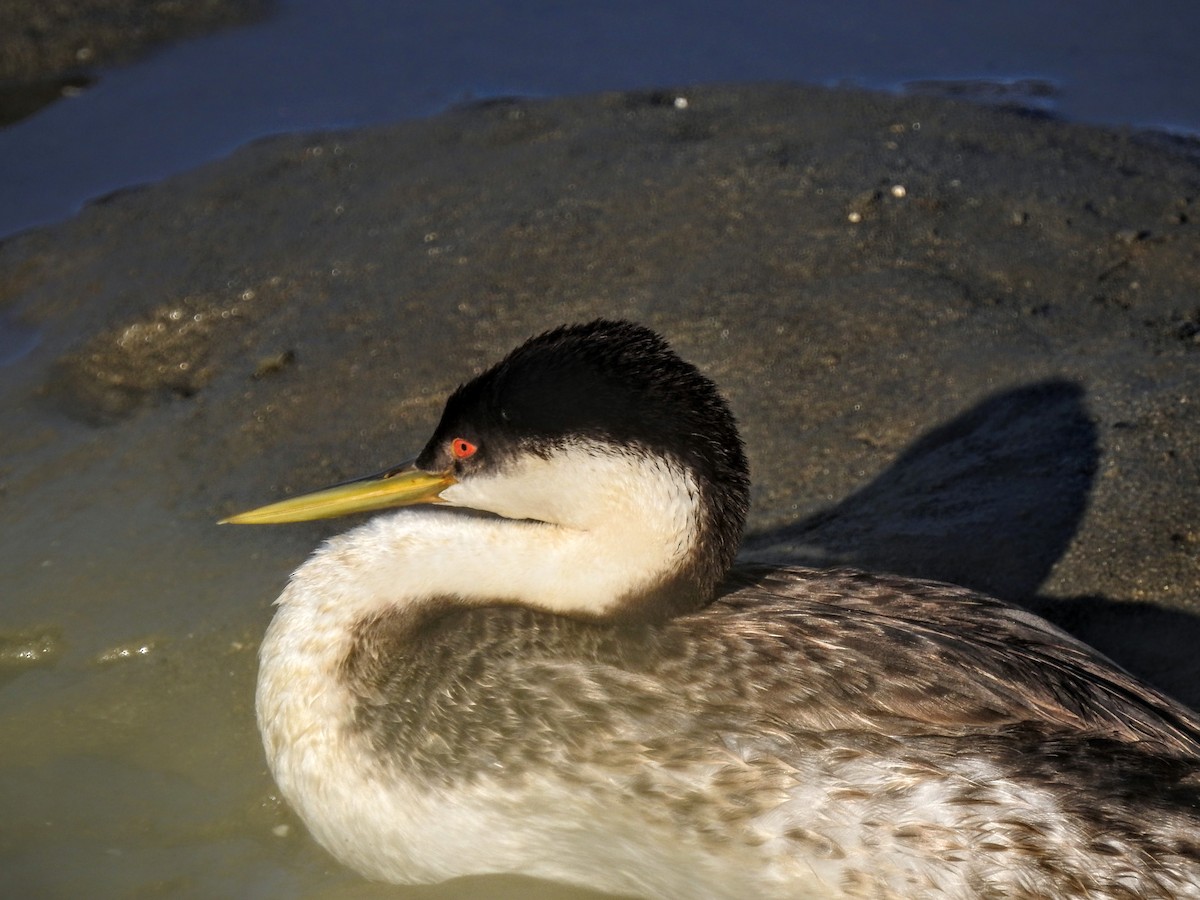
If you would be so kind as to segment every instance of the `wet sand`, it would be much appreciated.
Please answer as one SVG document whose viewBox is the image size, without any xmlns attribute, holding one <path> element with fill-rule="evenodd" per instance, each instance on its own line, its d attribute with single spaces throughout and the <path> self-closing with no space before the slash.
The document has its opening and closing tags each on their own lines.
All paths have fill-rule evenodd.
<svg viewBox="0 0 1200 900">
<path fill-rule="evenodd" d="M 901 571 L 975 586 L 1038 609 L 1192 706 L 1200 706 L 1200 302 L 1200 147 L 1161 136 L 1067 125 L 1017 110 L 782 85 L 613 94 L 542 102 L 494 102 L 388 128 L 269 139 L 169 182 L 104 198 L 67 223 L 0 243 L 0 543 L 0 567 L 7 574 L 0 651 L 0 860 L 13 886 L 42 895 L 408 896 L 364 884 L 329 860 L 274 797 L 253 726 L 254 651 L 288 571 L 341 522 L 268 529 L 216 528 L 215 519 L 247 506 L 385 467 L 420 448 L 448 391 L 532 332 L 601 315 L 631 317 L 659 329 L 724 388 L 742 424 L 756 483 L 746 556 Z M 472 896 L 478 883 L 410 892 L 415 896 Z M 526 884 L 486 885 L 521 896 Z"/>
<path fill-rule="evenodd" d="M 6 0 L 0 11 L 0 85 L 13 92 L 39 83 L 64 80 L 99 66 L 127 62 L 166 42 L 225 27 L 244 24 L 263 18 L 272 8 L 271 0 L 184 0 L 167 4 L 157 0 Z"/>
<path fill-rule="evenodd" d="M 97 67 L 126 63 L 168 42 L 221 28 L 262 20 L 272 8 L 271 0 L 185 0 L 165 3 L 154 0 L 7 0 L 0 8 L 0 127 L 10 124 L 94 82 Z"/>
</svg>

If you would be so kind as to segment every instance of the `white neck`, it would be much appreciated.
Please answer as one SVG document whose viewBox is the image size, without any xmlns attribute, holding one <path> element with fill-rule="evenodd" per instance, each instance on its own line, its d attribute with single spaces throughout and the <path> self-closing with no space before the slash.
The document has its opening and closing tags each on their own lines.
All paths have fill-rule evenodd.
<svg viewBox="0 0 1200 900">
<path fill-rule="evenodd" d="M 490 517 L 443 509 L 410 509 L 383 516 L 330 542 L 298 570 L 280 603 L 315 603 L 355 620 L 381 610 L 434 598 L 456 597 L 467 603 L 509 601 L 555 613 L 605 615 L 629 595 L 652 586 L 683 565 L 697 538 L 697 491 L 688 471 L 667 461 L 599 444 L 577 444 L 557 451 L 549 458 L 521 457 L 498 474 L 467 477 L 441 494 L 447 504 L 495 513 Z"/>
<path fill-rule="evenodd" d="M 449 804 L 435 791 L 399 778 L 381 793 L 377 769 L 352 730 L 356 698 L 345 682 L 344 669 L 359 623 L 376 615 L 436 598 L 454 598 L 464 603 L 515 602 L 550 612 L 603 615 L 628 596 L 649 589 L 687 563 L 698 537 L 697 493 L 691 477 L 679 466 L 606 447 L 574 446 L 549 459 L 524 458 L 491 477 L 466 478 L 442 494 L 450 504 L 490 510 L 492 517 L 455 509 L 415 508 L 384 515 L 329 542 L 298 570 L 278 602 L 280 608 L 262 644 L 257 699 L 258 720 L 270 766 L 280 788 L 325 846 L 360 870 L 396 880 L 433 880 L 466 873 L 459 850 L 463 827 L 478 827 L 477 816 L 462 812 L 462 797 Z M 364 833 L 362 797 L 372 797 Z"/>
</svg>

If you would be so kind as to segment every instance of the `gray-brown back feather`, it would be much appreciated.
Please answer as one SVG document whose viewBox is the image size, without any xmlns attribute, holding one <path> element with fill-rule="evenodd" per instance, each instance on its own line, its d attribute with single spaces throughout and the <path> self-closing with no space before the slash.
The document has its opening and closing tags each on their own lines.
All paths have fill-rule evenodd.
<svg viewBox="0 0 1200 900">
<path fill-rule="evenodd" d="M 658 624 L 604 624 L 548 615 L 514 605 L 468 608 L 455 599 L 362 622 L 342 674 L 357 699 L 354 728 L 386 766 L 399 766 L 423 782 L 448 788 L 486 781 L 516 785 L 532 775 L 550 776 L 586 795 L 606 794 L 615 804 L 637 800 L 649 821 L 716 848 L 739 842 L 751 847 L 779 839 L 754 826 L 805 782 L 828 783 L 831 801 L 872 804 L 886 817 L 887 802 L 846 780 L 857 765 L 885 765 L 911 782 L 944 780 L 964 818 L 937 853 L 963 842 L 973 803 L 991 815 L 1005 803 L 993 787 L 962 777 L 964 760 L 979 759 L 1008 782 L 1054 793 L 1066 829 L 1084 849 L 1058 847 L 1053 824 L 1022 815 L 977 824 L 1004 853 L 1023 852 L 1043 871 L 1030 885 L 1093 884 L 1082 896 L 1122 896 L 1120 884 L 1136 884 L 1135 893 L 1169 896 L 1180 878 L 1200 877 L 1200 719 L 1054 627 L 999 601 L 954 587 L 847 571 L 754 568 L 735 570 L 723 595 L 705 610 Z M 784 835 L 798 855 L 847 854 L 848 850 L 799 822 Z M 1150 862 L 1137 877 L 1122 874 L 1129 852 Z M 1156 882 L 1156 860 L 1167 860 L 1175 881 Z M 1095 860 L 1120 856 L 1111 872 L 1097 874 Z M 891 828 L 889 841 L 905 841 L 903 828 Z"/>
</svg>

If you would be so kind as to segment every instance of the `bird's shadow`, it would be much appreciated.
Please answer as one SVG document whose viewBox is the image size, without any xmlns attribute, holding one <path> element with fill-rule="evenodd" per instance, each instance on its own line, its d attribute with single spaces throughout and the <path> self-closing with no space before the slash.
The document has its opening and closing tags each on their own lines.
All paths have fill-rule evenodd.
<svg viewBox="0 0 1200 900">
<path fill-rule="evenodd" d="M 1048 380 L 1002 392 L 919 438 L 883 473 L 838 504 L 799 521 L 746 536 L 744 558 L 820 565 L 841 564 L 961 584 L 1027 607 L 1059 625 L 1192 708 L 1200 708 L 1200 670 L 1194 649 L 1200 641 L 1200 617 L 1151 603 L 1098 596 L 1058 598 L 1039 595 L 1039 589 L 1072 540 L 1086 511 L 1099 456 L 1096 428 L 1085 407 L 1083 389 L 1072 381 Z"/>
</svg>

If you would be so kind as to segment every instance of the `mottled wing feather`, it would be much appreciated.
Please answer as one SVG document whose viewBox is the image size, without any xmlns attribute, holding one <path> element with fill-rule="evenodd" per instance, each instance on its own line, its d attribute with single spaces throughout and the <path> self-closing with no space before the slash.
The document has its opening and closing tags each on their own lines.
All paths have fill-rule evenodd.
<svg viewBox="0 0 1200 900">
<path fill-rule="evenodd" d="M 779 621 L 795 640 L 826 647 L 842 659 L 854 659 L 865 668 L 859 679 L 872 675 L 870 697 L 855 697 L 880 714 L 936 726 L 975 727 L 1021 721 L 1034 722 L 1058 730 L 1157 744 L 1157 750 L 1194 758 L 1200 754 L 1200 717 L 1120 668 L 1101 654 L 1040 618 L 985 595 L 949 585 L 844 570 L 750 567 L 736 570 L 720 603 L 746 622 Z"/>
<path fill-rule="evenodd" d="M 387 615 L 363 623 L 344 672 L 358 701 L 355 720 L 380 750 L 436 771 L 468 772 L 473 765 L 514 770 L 585 747 L 668 742 L 679 733 L 694 732 L 699 746 L 795 741 L 799 736 L 841 731 L 948 737 L 991 733 L 1008 726 L 1033 726 L 1047 734 L 1101 738 L 1139 744 L 1149 751 L 1194 759 L 1200 755 L 1200 719 L 1048 623 L 1001 602 L 957 587 L 852 572 L 762 568 L 738 570 L 720 599 L 703 611 L 658 624 L 607 625 L 548 615 L 513 605 L 469 609 L 454 601 L 429 606 L 419 616 Z"/>
<path fill-rule="evenodd" d="M 355 700 L 353 728 L 384 772 L 434 790 L 515 798 L 511 817 L 557 815 L 564 842 L 584 828 L 584 845 L 628 840 L 632 828 L 645 872 L 689 870 L 711 859 L 741 860 L 728 871 L 756 871 L 765 884 L 840 883 L 848 895 L 936 896 L 940 884 L 976 884 L 979 896 L 1037 897 L 1076 883 L 1075 895 L 1109 898 L 1193 896 L 1180 888 L 1195 881 L 1200 848 L 1194 823 L 1200 812 L 1200 728 L 1194 715 L 1047 623 L 986 597 L 952 587 L 844 571 L 781 570 L 739 571 L 709 609 L 664 622 L 611 624 L 575 620 L 509 605 L 469 608 L 453 597 L 411 613 L 393 612 L 362 620 L 341 674 Z M 711 889 L 711 896 L 738 896 L 728 885 Z M 1130 870 L 1127 859 L 1156 860 Z"/>
</svg>

